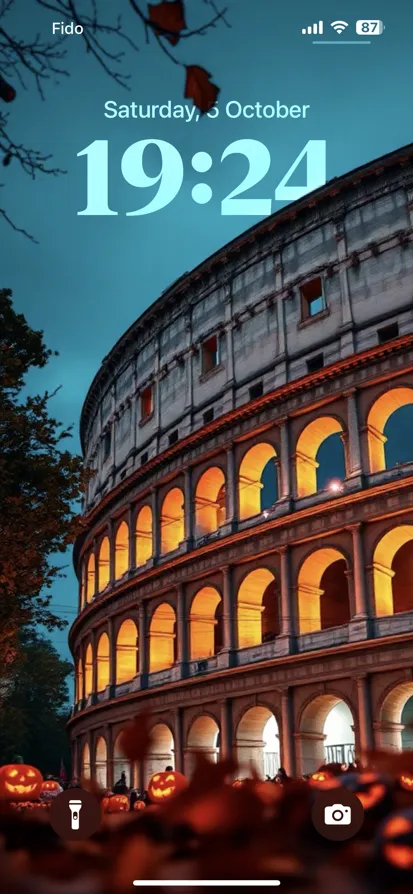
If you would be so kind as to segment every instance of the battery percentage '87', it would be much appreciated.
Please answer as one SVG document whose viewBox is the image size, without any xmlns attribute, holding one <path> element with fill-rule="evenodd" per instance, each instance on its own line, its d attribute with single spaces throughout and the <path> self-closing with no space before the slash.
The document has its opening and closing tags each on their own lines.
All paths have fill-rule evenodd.
<svg viewBox="0 0 413 894">
<path fill-rule="evenodd" d="M 356 33 L 360 35 L 377 35 L 382 34 L 384 29 L 384 23 L 380 20 L 358 20 L 356 23 Z"/>
</svg>

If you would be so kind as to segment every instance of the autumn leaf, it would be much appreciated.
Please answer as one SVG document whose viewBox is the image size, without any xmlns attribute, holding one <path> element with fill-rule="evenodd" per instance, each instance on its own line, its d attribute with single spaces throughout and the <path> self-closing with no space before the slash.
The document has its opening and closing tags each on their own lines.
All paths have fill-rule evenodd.
<svg viewBox="0 0 413 894">
<path fill-rule="evenodd" d="M 185 97 L 193 100 L 195 106 L 200 110 L 201 114 L 208 112 L 215 104 L 220 91 L 219 88 L 210 81 L 211 75 L 204 69 L 196 65 L 186 66 L 186 72 Z"/>
<path fill-rule="evenodd" d="M 151 741 L 151 737 L 148 726 L 148 718 L 146 714 L 142 713 L 134 718 L 135 719 L 122 730 L 120 741 L 120 746 L 123 753 L 130 761 L 139 761 L 143 759 L 147 753 Z"/>
<path fill-rule="evenodd" d="M 0 74 L 0 98 L 5 102 L 10 102 L 14 100 L 16 95 L 16 91 Z"/>
<path fill-rule="evenodd" d="M 186 29 L 186 25 L 182 0 L 172 0 L 172 2 L 168 2 L 164 0 L 158 4 L 149 4 L 148 9 L 149 19 L 152 25 L 159 26 L 154 28 L 155 33 L 166 38 L 173 46 L 178 43 L 181 31 Z M 173 33 L 167 34 L 164 33 L 165 31 Z"/>
</svg>

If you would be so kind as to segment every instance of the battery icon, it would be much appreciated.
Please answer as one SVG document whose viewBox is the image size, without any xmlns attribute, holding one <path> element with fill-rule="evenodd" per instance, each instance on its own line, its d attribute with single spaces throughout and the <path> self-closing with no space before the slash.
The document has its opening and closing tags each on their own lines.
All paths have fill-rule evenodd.
<svg viewBox="0 0 413 894">
<path fill-rule="evenodd" d="M 358 20 L 356 23 L 356 33 L 359 35 L 364 35 L 373 36 L 382 34 L 385 26 L 381 20 Z"/>
</svg>

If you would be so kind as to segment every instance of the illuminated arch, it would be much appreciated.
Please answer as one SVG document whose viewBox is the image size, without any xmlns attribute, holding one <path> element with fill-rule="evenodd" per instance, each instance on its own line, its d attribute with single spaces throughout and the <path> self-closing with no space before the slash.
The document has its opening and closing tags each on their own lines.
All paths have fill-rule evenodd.
<svg viewBox="0 0 413 894">
<path fill-rule="evenodd" d="M 215 719 L 209 715 L 204 714 L 197 717 L 192 723 L 188 732 L 187 741 L 187 747 L 185 751 L 185 770 L 187 775 L 190 776 L 194 768 L 195 762 L 195 754 L 200 752 L 209 760 L 214 763 L 218 760 L 219 754 L 219 742 L 220 732 L 219 727 Z"/>
<path fill-rule="evenodd" d="M 108 634 L 104 632 L 101 635 L 98 641 L 97 652 L 97 691 L 100 692 L 106 688 L 110 681 L 110 647 Z"/>
<path fill-rule="evenodd" d="M 246 576 L 239 587 L 237 599 L 238 648 L 244 648 L 257 645 L 263 641 L 263 634 L 271 632 L 270 627 L 274 628 L 272 632 L 274 636 L 279 633 L 278 624 L 277 600 L 275 590 L 275 578 L 272 572 L 265 568 L 260 568 L 252 571 Z M 272 621 L 267 628 L 267 619 Z"/>
<path fill-rule="evenodd" d="M 153 526 L 152 511 L 150 506 L 145 505 L 139 511 L 136 522 L 136 563 L 137 567 L 144 565 L 152 555 L 153 551 L 152 541 L 153 533 Z"/>
<path fill-rule="evenodd" d="M 305 560 L 300 569 L 298 577 L 298 600 L 299 632 L 303 634 L 336 626 L 346 623 L 350 620 L 350 610 L 347 578 L 346 573 L 347 564 L 344 556 L 337 548 L 325 547 L 312 552 Z"/>
<path fill-rule="evenodd" d="M 87 563 L 86 580 L 86 601 L 89 602 L 91 601 L 94 595 L 95 591 L 95 557 L 92 552 L 89 556 Z"/>
<path fill-rule="evenodd" d="M 411 723 L 407 730 L 403 729 L 404 723 L 404 710 L 413 697 L 413 681 L 407 681 L 398 684 L 391 689 L 386 695 L 383 701 L 379 717 L 380 721 L 380 729 L 379 733 L 381 741 L 379 743 L 380 747 L 396 750 L 412 750 L 411 737 Z M 407 746 L 403 740 L 407 734 L 408 741 Z"/>
<path fill-rule="evenodd" d="M 319 449 L 323 442 L 333 434 L 342 433 L 343 429 L 339 421 L 333 417 L 323 416 L 315 419 L 306 426 L 298 438 L 295 455 L 297 487 L 297 498 L 304 497 L 317 492 L 317 469 L 319 465 L 316 458 Z"/>
<path fill-rule="evenodd" d="M 107 747 L 105 739 L 101 736 L 96 740 L 95 755 L 95 775 L 97 783 L 101 789 L 105 789 L 107 786 Z"/>
<path fill-rule="evenodd" d="M 87 577 L 86 568 L 83 561 L 81 568 L 80 592 L 80 608 L 81 610 L 85 607 L 86 601 Z"/>
<path fill-rule="evenodd" d="M 138 630 L 135 622 L 131 619 L 126 619 L 122 623 L 118 631 L 116 642 L 116 683 L 119 684 L 131 680 L 136 674 L 138 669 L 137 665 L 138 657 Z"/>
<path fill-rule="evenodd" d="M 216 531 L 226 520 L 225 495 L 225 476 L 221 469 L 217 467 L 210 467 L 201 476 L 196 487 L 195 498 L 195 529 L 197 537 Z"/>
<path fill-rule="evenodd" d="M 385 446 L 387 439 L 384 432 L 385 427 L 392 414 L 402 407 L 413 403 L 413 388 L 405 387 L 399 387 L 388 391 L 381 395 L 375 402 L 368 413 L 367 422 L 367 434 L 369 461 L 369 468 L 371 473 L 382 471 L 386 468 Z"/>
<path fill-rule="evenodd" d="M 152 616 L 149 634 L 149 655 L 150 673 L 171 667 L 175 661 L 175 611 L 169 603 L 163 603 L 156 608 Z"/>
<path fill-rule="evenodd" d="M 344 721 L 342 725 L 342 737 L 348 740 L 344 742 L 335 742 L 336 750 L 339 745 L 347 746 L 347 751 L 343 751 L 343 755 L 354 759 L 354 718 L 350 705 L 338 695 L 326 693 L 315 697 L 304 707 L 299 723 L 299 732 L 298 741 L 301 747 L 299 756 L 301 767 L 301 774 L 314 773 L 331 755 L 328 749 L 332 747 L 330 743 L 338 735 L 331 737 L 329 734 L 328 719 L 332 711 L 340 706 L 344 709 Z M 337 751 L 337 755 L 341 752 Z"/>
<path fill-rule="evenodd" d="M 192 602 L 190 612 L 190 659 L 196 659 L 207 658 L 216 654 L 218 642 L 222 637 L 222 622 L 220 632 L 221 636 L 217 635 L 217 629 L 220 624 L 220 620 L 217 616 L 217 609 L 221 604 L 221 597 L 217 589 L 213 587 L 206 586 L 199 590 Z"/>
<path fill-rule="evenodd" d="M 262 478 L 263 473 L 266 466 L 269 461 L 276 458 L 276 452 L 273 446 L 268 443 L 259 443 L 250 448 L 244 456 L 239 467 L 238 484 L 239 508 L 239 518 L 242 520 L 259 514 L 261 510 L 261 492 L 263 487 Z"/>
<path fill-rule="evenodd" d="M 100 593 L 108 586 L 110 579 L 110 547 L 109 538 L 105 535 L 100 545 L 98 560 L 99 588 Z"/>
<path fill-rule="evenodd" d="M 374 552 L 373 563 L 375 611 L 377 616 L 391 615 L 402 611 L 411 610 L 413 606 L 413 548 L 409 556 L 403 548 L 413 539 L 413 525 L 399 525 L 386 533 L 379 541 Z M 400 566 L 399 557 L 407 559 Z M 398 553 L 403 549 L 404 554 Z"/>
<path fill-rule="evenodd" d="M 76 677 L 76 701 L 80 701 L 83 697 L 83 670 L 82 661 L 79 657 L 77 664 Z"/>
<path fill-rule="evenodd" d="M 145 766 L 146 784 L 152 775 L 161 772 L 165 770 L 166 766 L 175 766 L 174 739 L 171 731 L 165 723 L 158 723 L 150 730 L 150 742 L 149 749 L 146 755 Z"/>
<path fill-rule="evenodd" d="M 251 771 L 251 765 L 264 779 L 268 774 L 273 778 L 281 765 L 278 724 L 272 711 L 264 706 L 254 706 L 244 713 L 238 725 L 236 733 L 237 759 L 244 771 Z M 246 775 L 243 771 L 240 775 Z"/>
<path fill-rule="evenodd" d="M 121 775 L 124 771 L 126 778 L 126 783 L 129 787 L 131 783 L 131 767 L 129 762 L 126 758 L 121 748 L 121 742 L 122 730 L 116 737 L 113 747 L 113 760 L 114 782 L 115 784 L 120 781 Z"/>
<path fill-rule="evenodd" d="M 85 743 L 82 750 L 82 776 L 86 779 L 90 779 L 91 775 L 91 760 L 90 749 L 88 743 Z"/>
<path fill-rule="evenodd" d="M 84 671 L 85 687 L 85 698 L 88 698 L 91 694 L 93 690 L 93 654 L 92 645 L 89 643 L 86 650 L 85 659 Z"/>
<path fill-rule="evenodd" d="M 177 549 L 184 538 L 184 496 L 180 488 L 172 488 L 166 495 L 162 503 L 161 516 L 161 553 L 164 554 Z"/>
<path fill-rule="evenodd" d="M 129 529 L 126 522 L 123 520 L 117 529 L 115 540 L 115 580 L 120 579 L 127 571 L 129 567 Z"/>
</svg>

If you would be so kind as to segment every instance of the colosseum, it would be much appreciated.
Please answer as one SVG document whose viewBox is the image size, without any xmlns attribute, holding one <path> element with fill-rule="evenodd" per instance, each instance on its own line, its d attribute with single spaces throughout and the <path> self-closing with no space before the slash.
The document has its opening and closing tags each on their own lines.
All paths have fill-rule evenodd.
<svg viewBox="0 0 413 894">
<path fill-rule="evenodd" d="M 246 772 L 252 761 L 261 774 L 272 776 L 281 764 L 290 775 L 311 773 L 325 758 L 347 763 L 370 747 L 413 748 L 413 668 L 413 144 L 346 174 L 258 223 L 172 284 L 134 323 L 105 358 L 90 387 L 81 415 L 81 436 L 86 465 L 94 470 L 84 502 L 84 530 L 75 545 L 74 560 L 79 582 L 79 612 L 69 634 L 76 670 L 75 702 L 69 725 L 75 774 L 91 775 L 107 787 L 125 770 L 129 783 L 145 788 L 149 775 L 169 764 L 189 775 L 197 749 L 212 758 L 234 752 Z M 130 719 L 143 711 L 150 715 L 152 743 L 144 765 L 128 764 L 119 749 L 119 734 Z"/>
</svg>

